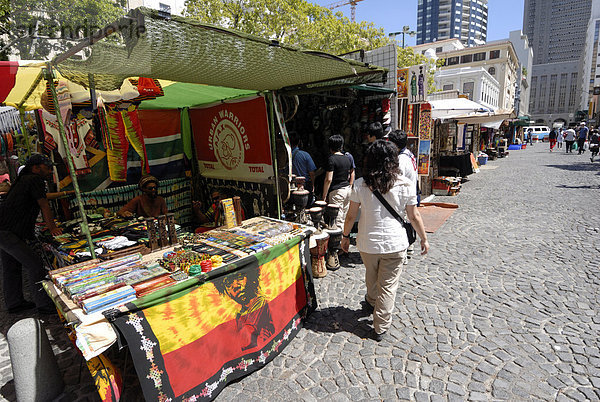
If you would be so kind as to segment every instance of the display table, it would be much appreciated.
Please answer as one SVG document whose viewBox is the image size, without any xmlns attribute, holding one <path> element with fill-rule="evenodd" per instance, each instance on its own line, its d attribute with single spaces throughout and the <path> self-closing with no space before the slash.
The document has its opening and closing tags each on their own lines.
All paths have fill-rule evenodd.
<svg viewBox="0 0 600 402">
<path fill-rule="evenodd" d="M 139 298 L 116 309 L 87 315 L 50 281 L 43 285 L 65 318 L 75 329 L 77 346 L 87 358 L 105 350 L 116 341 L 117 336 L 112 326 L 116 327 L 129 347 L 144 396 L 146 400 L 189 400 L 212 399 L 230 382 L 264 366 L 285 348 L 301 327 L 303 321 L 316 307 L 308 244 L 310 231 L 306 231 L 281 243 L 208 272 L 195 276 Z M 143 257 L 146 262 L 157 257 L 155 253 Z"/>
<path fill-rule="evenodd" d="M 456 175 L 447 172 L 457 173 L 461 177 L 465 177 L 473 173 L 473 168 L 471 160 L 471 156 L 470 152 L 465 154 L 455 155 L 443 155 L 439 157 L 439 171 L 440 175 L 446 175 L 451 176 Z"/>
</svg>

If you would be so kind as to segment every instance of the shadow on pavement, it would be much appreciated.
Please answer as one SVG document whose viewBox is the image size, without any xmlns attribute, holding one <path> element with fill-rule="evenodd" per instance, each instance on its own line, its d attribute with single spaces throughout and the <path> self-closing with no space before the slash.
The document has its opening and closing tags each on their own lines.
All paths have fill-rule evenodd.
<svg viewBox="0 0 600 402">
<path fill-rule="evenodd" d="M 570 186 L 566 185 L 558 185 L 557 188 L 574 189 L 600 189 L 600 185 L 596 185 L 592 186 L 588 185 Z"/>
<path fill-rule="evenodd" d="M 353 310 L 344 306 L 337 306 L 333 307 L 328 307 L 315 311 L 308 319 L 304 328 L 317 332 L 326 333 L 333 333 L 346 332 L 354 334 L 361 338 L 367 338 L 370 330 L 370 325 L 371 321 L 368 314 L 362 311 L 362 309 Z"/>
<path fill-rule="evenodd" d="M 575 163 L 567 164 L 556 165 L 558 164 L 544 165 L 546 166 L 564 170 L 573 171 L 596 171 L 600 170 L 600 164 L 589 162 L 579 162 Z"/>
</svg>

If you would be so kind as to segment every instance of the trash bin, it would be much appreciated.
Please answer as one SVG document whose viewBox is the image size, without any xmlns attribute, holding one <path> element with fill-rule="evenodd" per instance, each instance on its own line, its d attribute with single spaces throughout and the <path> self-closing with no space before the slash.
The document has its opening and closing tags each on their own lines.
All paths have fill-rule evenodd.
<svg viewBox="0 0 600 402">
<path fill-rule="evenodd" d="M 478 161 L 479 165 L 486 165 L 488 160 L 488 156 L 486 155 L 482 155 L 478 156 Z"/>
</svg>

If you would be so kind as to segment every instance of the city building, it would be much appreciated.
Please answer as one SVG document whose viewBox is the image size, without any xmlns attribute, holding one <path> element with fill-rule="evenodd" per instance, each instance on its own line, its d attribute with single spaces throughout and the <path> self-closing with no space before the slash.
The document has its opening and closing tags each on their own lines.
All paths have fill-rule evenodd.
<svg viewBox="0 0 600 402">
<path fill-rule="evenodd" d="M 499 106 L 499 99 L 500 87 L 498 81 L 487 72 L 485 68 L 481 67 L 462 67 L 460 68 L 437 71 L 434 75 L 435 86 L 443 91 L 448 91 L 457 90 L 463 95 L 467 96 L 469 100 L 479 103 L 488 108 L 493 110 L 497 110 Z"/>
<path fill-rule="evenodd" d="M 448 77 L 453 73 L 459 75 L 467 71 L 475 72 L 483 68 L 498 84 L 497 102 L 493 107 L 504 110 L 512 110 L 514 106 L 517 80 L 519 76 L 518 72 L 520 68 L 519 62 L 514 47 L 509 40 L 491 42 L 485 45 L 444 52 L 436 53 L 436 57 L 444 59 L 444 65 L 435 73 Z M 480 92 L 477 96 L 481 95 L 481 99 L 487 99 L 491 96 L 495 96 L 493 81 L 488 79 L 487 75 L 478 74 L 481 79 L 486 79 L 489 84 L 477 87 L 488 92 Z M 464 84 L 469 81 L 463 80 L 463 88 L 457 88 L 465 95 Z M 474 93 L 476 85 L 475 79 L 472 83 Z M 468 84 L 466 89 L 471 92 L 471 84 Z M 468 66 L 473 70 L 462 70 Z M 444 82 L 440 81 L 442 87 L 437 89 L 443 89 Z M 495 100 L 486 102 L 492 105 Z M 473 100 L 476 100 L 474 95 Z"/>
<path fill-rule="evenodd" d="M 586 35 L 586 40 L 584 50 L 582 57 L 582 76 L 580 88 L 581 99 L 579 106 L 579 110 L 589 110 L 588 116 L 590 119 L 590 124 L 597 125 L 600 121 L 599 117 L 600 109 L 600 70 L 599 62 L 600 50 L 599 46 L 600 28 L 600 2 L 597 1 L 592 4 L 591 14 Z"/>
<path fill-rule="evenodd" d="M 531 87 L 530 84 L 533 61 L 533 50 L 529 44 L 528 37 L 519 30 L 509 32 L 509 40 L 513 45 L 519 61 L 520 67 L 517 72 L 518 74 L 515 101 L 515 112 L 517 116 L 529 116 L 529 104 Z"/>
<path fill-rule="evenodd" d="M 592 0 L 524 0 L 523 31 L 529 40 L 529 44 L 533 49 L 533 64 L 531 72 L 529 110 L 532 121 L 550 126 L 554 123 L 576 124 L 578 118 L 577 113 L 580 109 L 582 96 L 581 91 L 582 67 L 583 63 L 582 56 L 584 51 L 591 9 Z"/>
<path fill-rule="evenodd" d="M 125 6 L 126 10 L 134 9 L 141 6 L 154 9 L 165 12 L 178 15 L 182 15 L 185 8 L 185 0 L 125 0 Z"/>
<path fill-rule="evenodd" d="M 486 43 L 487 35 L 487 23 L 488 13 L 487 0 L 419 0 L 417 15 L 417 45 L 452 38 L 457 38 L 466 46 L 474 46 Z"/>
</svg>

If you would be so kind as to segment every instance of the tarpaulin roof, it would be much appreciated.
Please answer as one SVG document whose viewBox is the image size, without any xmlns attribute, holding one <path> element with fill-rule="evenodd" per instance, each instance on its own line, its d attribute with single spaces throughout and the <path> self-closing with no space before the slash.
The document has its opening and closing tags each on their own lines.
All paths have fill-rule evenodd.
<svg viewBox="0 0 600 402">
<path fill-rule="evenodd" d="M 161 82 L 163 86 L 164 96 L 152 100 L 148 100 L 141 102 L 140 109 L 165 109 L 191 107 L 203 105 L 225 100 L 248 96 L 256 94 L 256 91 L 235 89 L 234 88 L 216 87 L 198 84 L 180 83 L 174 83 L 168 84 Z"/>
<path fill-rule="evenodd" d="M 452 119 L 458 116 L 464 116 L 470 114 L 474 114 L 478 112 L 494 112 L 478 103 L 464 98 L 456 98 L 454 99 L 445 99 L 428 101 L 432 108 L 431 119 Z"/>
<path fill-rule="evenodd" d="M 19 104 L 35 82 L 42 69 L 44 66 L 44 62 L 14 61 L 0 61 L 0 101 L 7 105 L 15 107 Z M 27 110 L 41 108 L 41 95 L 45 87 L 45 81 L 40 80 L 23 106 Z"/>
<path fill-rule="evenodd" d="M 385 81 L 387 69 L 323 53 L 302 50 L 239 32 L 201 23 L 192 19 L 175 16 L 164 17 L 157 11 L 141 7 L 131 11 L 127 16 L 110 26 L 106 32 L 119 31 L 123 39 L 121 45 L 110 41 L 114 34 L 93 43 L 84 59 L 64 58 L 74 52 L 68 52 L 55 58 L 56 67 L 65 78 L 83 85 L 87 83 L 89 73 L 94 74 L 97 90 L 112 90 L 120 86 L 124 78 L 138 76 L 176 81 L 259 91 L 268 90 L 278 90 L 296 92 Z M 85 48 L 81 44 L 78 49 Z"/>
</svg>

